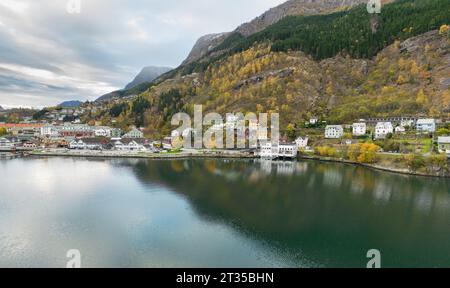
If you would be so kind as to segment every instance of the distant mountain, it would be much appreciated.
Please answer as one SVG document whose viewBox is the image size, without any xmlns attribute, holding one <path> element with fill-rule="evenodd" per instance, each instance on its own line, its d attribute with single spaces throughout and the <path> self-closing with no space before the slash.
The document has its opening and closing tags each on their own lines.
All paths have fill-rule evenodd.
<svg viewBox="0 0 450 288">
<path fill-rule="evenodd" d="M 129 96 L 136 95 L 143 92 L 148 89 L 152 82 L 160 76 L 169 71 L 173 68 L 165 67 L 148 66 L 144 68 L 140 72 L 131 83 L 127 84 L 125 88 L 121 90 L 114 91 L 100 97 L 95 101 L 107 101 L 111 99 L 117 98 L 121 98 Z"/>
<path fill-rule="evenodd" d="M 73 108 L 78 107 L 83 104 L 83 102 L 76 100 L 72 100 L 74 101 L 67 101 L 63 102 L 57 106 L 60 106 L 58 107 Z"/>
<path fill-rule="evenodd" d="M 4 109 L 1 105 L 0 107 L 0 111 L 4 111 Z"/>
<path fill-rule="evenodd" d="M 141 84 L 146 83 L 150 83 L 161 75 L 171 70 L 172 70 L 172 68 L 166 67 L 160 67 L 150 66 L 142 69 L 141 71 L 135 78 L 132 82 L 127 85 L 126 84 L 125 90 L 129 90 Z"/>
</svg>

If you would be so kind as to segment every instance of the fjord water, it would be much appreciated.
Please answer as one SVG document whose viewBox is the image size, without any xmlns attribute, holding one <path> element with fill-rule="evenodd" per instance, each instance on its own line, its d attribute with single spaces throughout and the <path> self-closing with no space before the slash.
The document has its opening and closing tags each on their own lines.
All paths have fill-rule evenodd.
<svg viewBox="0 0 450 288">
<path fill-rule="evenodd" d="M 69 249 L 80 249 L 83 267 L 365 267 L 368 260 L 365 255 L 369 249 L 380 249 L 383 267 L 450 267 L 450 180 L 415 177 L 381 172 L 347 165 L 311 162 L 271 162 L 256 160 L 191 160 L 161 161 L 126 159 L 114 160 L 55 158 L 0 160 L 0 267 L 65 267 L 67 261 L 66 254 Z"/>
</svg>

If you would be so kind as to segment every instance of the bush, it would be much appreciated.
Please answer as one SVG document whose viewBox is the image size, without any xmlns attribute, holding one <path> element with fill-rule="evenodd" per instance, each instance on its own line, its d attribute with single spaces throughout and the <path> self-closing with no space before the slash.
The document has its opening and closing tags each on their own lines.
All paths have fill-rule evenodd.
<svg viewBox="0 0 450 288">
<path fill-rule="evenodd" d="M 316 147 L 315 150 L 316 155 L 322 156 L 325 157 L 336 157 L 337 155 L 337 153 L 336 148 L 331 147 L 327 146 L 318 146 L 320 147 Z"/>
<path fill-rule="evenodd" d="M 421 168 L 425 167 L 425 159 L 422 155 L 416 154 L 408 154 L 403 157 L 405 162 L 407 166 L 410 171 L 414 172 L 420 169 Z"/>
<path fill-rule="evenodd" d="M 351 144 L 347 152 L 347 158 L 352 161 L 354 161 L 360 163 L 368 163 L 366 164 L 375 163 L 377 160 L 377 152 L 381 149 L 378 145 L 371 143 L 359 143 L 355 144 Z"/>
</svg>

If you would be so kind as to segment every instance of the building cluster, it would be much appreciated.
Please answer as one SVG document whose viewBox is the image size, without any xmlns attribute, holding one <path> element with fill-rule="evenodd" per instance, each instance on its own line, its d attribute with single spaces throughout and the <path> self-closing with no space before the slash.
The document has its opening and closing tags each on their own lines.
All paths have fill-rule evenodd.
<svg viewBox="0 0 450 288">
<path fill-rule="evenodd" d="M 366 136 L 369 131 L 369 127 L 373 127 L 373 135 L 374 139 L 386 139 L 389 135 L 405 133 L 407 129 L 415 129 L 419 133 L 432 133 L 436 132 L 438 125 L 438 120 L 434 119 L 417 119 L 410 117 L 394 118 L 383 119 L 379 118 L 360 121 L 351 125 L 328 125 L 325 129 L 325 139 L 339 139 L 344 137 L 344 129 L 348 126 L 352 131 L 352 135 L 355 137 L 359 137 Z"/>
<path fill-rule="evenodd" d="M 104 126 L 92 126 L 84 124 L 65 123 L 61 125 L 43 124 L 0 124 L 0 127 L 7 128 L 8 136 L 0 137 L 0 150 L 2 151 L 35 149 L 39 147 L 57 148 L 61 147 L 80 150 L 106 150 L 129 151 L 146 151 L 157 152 L 159 147 L 163 147 L 163 143 L 154 141 L 144 138 L 144 133 L 140 130 L 134 127 L 125 134 L 121 129 Z M 166 143 L 165 148 L 169 149 L 171 147 Z"/>
</svg>

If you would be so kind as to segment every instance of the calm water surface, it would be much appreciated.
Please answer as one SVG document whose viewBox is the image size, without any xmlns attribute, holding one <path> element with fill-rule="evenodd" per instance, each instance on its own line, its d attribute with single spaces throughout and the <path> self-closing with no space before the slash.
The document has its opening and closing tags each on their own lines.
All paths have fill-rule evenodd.
<svg viewBox="0 0 450 288">
<path fill-rule="evenodd" d="M 65 267 L 66 253 L 69 249 L 80 249 L 83 267 L 365 267 L 367 250 L 374 248 L 381 250 L 383 267 L 450 267 L 450 180 L 413 177 L 374 171 L 359 167 L 311 162 L 286 163 L 239 160 L 188 160 L 166 161 L 132 160 L 96 160 L 61 158 L 35 159 L 0 160 L 0 267 Z"/>
</svg>

